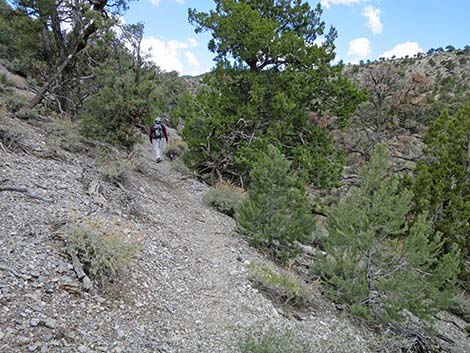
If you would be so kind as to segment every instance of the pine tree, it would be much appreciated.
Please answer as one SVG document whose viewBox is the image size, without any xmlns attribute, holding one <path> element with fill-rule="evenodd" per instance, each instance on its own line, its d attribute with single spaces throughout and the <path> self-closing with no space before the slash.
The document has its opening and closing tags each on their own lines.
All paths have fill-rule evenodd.
<svg viewBox="0 0 470 353">
<path fill-rule="evenodd" d="M 248 191 L 249 196 L 236 211 L 236 218 L 240 232 L 249 238 L 251 244 L 268 252 L 282 261 L 286 260 L 297 255 L 298 251 L 294 241 L 305 242 L 311 237 L 314 225 L 314 221 L 309 209 L 308 199 L 303 185 L 296 176 L 290 170 L 291 164 L 276 147 L 269 145 L 266 152 L 261 155 L 250 173 L 251 182 Z"/>
<path fill-rule="evenodd" d="M 329 236 L 324 240 L 327 256 L 317 264 L 317 268 L 335 296 L 341 301 L 351 305 L 352 310 L 372 319 L 390 320 L 399 318 L 403 309 L 407 309 L 421 317 L 426 317 L 446 306 L 452 297 L 459 265 L 458 252 L 455 248 L 444 255 L 440 234 L 433 235 L 432 223 L 424 213 L 411 222 L 406 221 L 411 208 L 412 193 L 401 189 L 397 178 L 387 176 L 387 168 L 389 155 L 383 144 L 375 147 L 370 163 L 362 170 L 362 184 L 333 209 L 328 219 Z"/>
<path fill-rule="evenodd" d="M 427 161 L 418 164 L 416 170 L 416 181 L 414 185 L 415 199 L 418 211 L 427 211 L 435 221 L 435 228 L 442 233 L 447 247 L 450 248 L 452 244 L 457 244 L 461 249 L 463 258 L 461 276 L 470 288 L 470 168 L 470 104 L 467 104 L 452 117 L 447 111 L 442 112 L 439 118 L 431 124 L 424 138 L 426 145 L 425 152 L 427 156 Z"/>
</svg>

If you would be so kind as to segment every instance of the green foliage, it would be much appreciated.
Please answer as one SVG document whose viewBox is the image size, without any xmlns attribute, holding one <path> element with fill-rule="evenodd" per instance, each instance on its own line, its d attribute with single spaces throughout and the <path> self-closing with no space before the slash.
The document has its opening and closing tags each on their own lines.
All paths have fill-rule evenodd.
<svg viewBox="0 0 470 353">
<path fill-rule="evenodd" d="M 171 108 L 170 113 L 170 117 L 169 126 L 175 129 L 180 128 L 180 122 L 184 122 L 188 116 L 193 116 L 195 113 L 195 103 L 194 105 L 195 100 L 193 96 L 188 92 L 185 91 L 188 89 L 185 85 L 184 91 L 179 92 L 178 96 L 177 105 Z"/>
<path fill-rule="evenodd" d="M 6 86 L 9 87 L 13 87 L 15 86 L 15 82 L 14 82 L 8 78 L 8 76 L 4 73 L 0 73 L 0 85 Z"/>
<path fill-rule="evenodd" d="M 164 72 L 159 73 L 158 77 L 159 81 L 155 91 L 155 102 L 158 115 L 159 113 L 169 113 L 170 115 L 169 125 L 173 128 L 177 128 L 179 121 L 179 119 L 184 117 L 184 112 L 186 108 L 188 98 L 190 97 L 187 85 L 185 81 L 182 77 L 179 77 L 177 72 L 173 71 L 168 73 Z"/>
<path fill-rule="evenodd" d="M 435 221 L 435 229 L 442 233 L 447 249 L 456 244 L 461 249 L 463 257 L 461 276 L 469 286 L 470 282 L 469 270 L 470 266 L 470 104 L 469 103 L 452 116 L 446 111 L 442 112 L 439 118 L 431 124 L 424 138 L 427 160 L 418 164 L 416 170 L 416 180 L 414 185 L 415 201 L 417 211 L 427 211 Z"/>
<path fill-rule="evenodd" d="M 310 239 L 314 226 L 314 220 L 310 212 L 308 199 L 303 185 L 296 175 L 291 172 L 291 164 L 275 146 L 269 145 L 266 153 L 262 153 L 250 173 L 251 182 L 248 191 L 248 198 L 237 208 L 235 213 L 239 231 L 248 237 L 251 244 L 268 252 L 283 262 L 297 255 L 300 251 L 295 244 L 296 240 L 304 244 Z"/>
<path fill-rule="evenodd" d="M 337 300 L 349 304 L 352 311 L 368 319 L 387 321 L 401 318 L 402 309 L 406 309 L 421 317 L 427 318 L 434 313 L 446 307 L 451 299 L 455 286 L 459 263 L 459 253 L 455 247 L 449 253 L 444 253 L 440 234 L 434 234 L 431 221 L 424 215 L 419 215 L 413 222 L 406 220 L 411 208 L 412 193 L 407 190 L 401 190 L 397 178 L 387 176 L 387 168 L 389 155 L 384 145 L 378 145 L 374 150 L 371 160 L 362 171 L 361 187 L 352 191 L 350 195 L 341 200 L 337 207 L 331 211 L 328 220 L 329 235 L 325 240 L 325 249 L 328 255 L 315 266 Z"/>
<path fill-rule="evenodd" d="M 69 251 L 76 253 L 84 267 L 84 271 L 92 278 L 102 284 L 108 281 L 118 278 L 131 263 L 140 248 L 139 235 L 131 224 L 123 224 L 119 220 L 109 221 L 101 217 L 96 217 L 83 220 L 69 226 L 65 235 L 66 244 Z"/>
<path fill-rule="evenodd" d="M 246 195 L 243 189 L 228 181 L 225 181 L 218 184 L 204 195 L 204 201 L 208 204 L 213 207 L 217 210 L 232 217 L 234 216 L 236 208 L 246 199 Z"/>
<path fill-rule="evenodd" d="M 24 74 L 34 72 L 40 66 L 41 56 L 40 43 L 41 23 L 27 16 L 26 12 L 20 11 L 16 11 L 4 0 L 0 0 L 0 58 L 5 65 L 13 71 L 18 71 Z"/>
<path fill-rule="evenodd" d="M 452 300 L 452 301 L 448 310 L 452 313 L 460 317 L 466 321 L 466 322 L 470 323 L 470 302 L 468 299 L 466 300 L 463 298 L 457 297 Z"/>
<path fill-rule="evenodd" d="M 171 168 L 175 171 L 184 175 L 190 176 L 194 176 L 193 173 L 190 169 L 181 158 L 177 158 L 173 160 L 171 164 Z"/>
<path fill-rule="evenodd" d="M 342 122 L 351 114 L 362 97 L 351 83 L 341 75 L 342 66 L 330 66 L 329 62 L 334 59 L 334 49 L 335 29 L 325 32 L 325 24 L 320 20 L 321 12 L 320 8 L 311 9 L 307 2 L 291 2 L 279 1 L 267 2 L 251 0 L 242 1 L 216 0 L 216 9 L 206 13 L 189 10 L 189 20 L 196 25 L 196 32 L 210 30 L 213 37 L 208 46 L 216 55 L 217 68 L 213 74 L 207 76 L 204 82 L 207 88 L 201 91 L 194 102 L 193 110 L 186 116 L 184 134 L 189 146 L 188 158 L 201 173 L 218 173 L 245 178 L 259 147 L 273 142 L 280 147 L 285 155 L 292 159 L 295 167 L 302 169 L 305 178 L 318 186 L 332 186 L 339 180 L 340 161 L 334 152 L 329 134 L 315 125 L 322 121 L 328 121 L 329 116 L 339 116 Z M 320 45 L 316 44 L 315 40 L 323 36 L 326 40 Z"/>
<path fill-rule="evenodd" d="M 40 117 L 39 112 L 37 109 L 20 108 L 16 113 L 15 116 L 23 120 L 36 120 Z"/>
<path fill-rule="evenodd" d="M 309 291 L 301 281 L 301 279 L 289 272 L 283 273 L 279 273 L 268 266 L 264 266 L 260 264 L 250 264 L 248 269 L 251 280 L 274 302 L 283 306 L 290 308 L 296 308 L 305 306 L 311 303 L 311 295 Z"/>
<path fill-rule="evenodd" d="M 15 120 L 11 119 L 7 119 L 3 120 L 0 113 L 0 143 L 4 148 L 9 149 L 21 149 L 27 146 L 33 135 L 33 131 L 22 124 L 18 124 Z"/>
<path fill-rule="evenodd" d="M 121 145 L 130 148 L 139 141 L 140 135 L 135 126 L 149 121 L 154 114 L 155 90 L 157 78 L 155 68 L 141 59 L 130 56 L 123 44 L 117 41 L 103 43 L 110 46 L 110 57 L 96 69 L 99 91 L 86 102 L 84 110 L 81 114 L 81 131 L 86 136 L 96 138 L 117 145 Z M 143 32 L 143 27 L 133 29 L 132 35 L 138 41 L 142 40 Z"/>
<path fill-rule="evenodd" d="M 3 97 L 2 97 L 0 101 L 0 104 L 6 108 L 8 112 L 16 113 L 22 109 L 23 108 L 24 108 L 27 103 L 26 99 L 25 98 L 21 96 L 12 95 L 8 95 Z"/>
</svg>

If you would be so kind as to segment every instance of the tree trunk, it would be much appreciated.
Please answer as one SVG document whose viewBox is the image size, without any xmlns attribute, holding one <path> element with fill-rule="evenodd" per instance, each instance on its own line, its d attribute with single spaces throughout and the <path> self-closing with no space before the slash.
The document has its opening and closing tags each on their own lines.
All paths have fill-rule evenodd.
<svg viewBox="0 0 470 353">
<path fill-rule="evenodd" d="M 69 54 L 64 62 L 59 66 L 55 72 L 51 77 L 41 88 L 36 94 L 30 102 L 28 106 L 29 109 L 31 109 L 41 102 L 49 88 L 52 82 L 59 78 L 59 77 L 62 73 L 74 55 L 70 54 Z"/>
</svg>

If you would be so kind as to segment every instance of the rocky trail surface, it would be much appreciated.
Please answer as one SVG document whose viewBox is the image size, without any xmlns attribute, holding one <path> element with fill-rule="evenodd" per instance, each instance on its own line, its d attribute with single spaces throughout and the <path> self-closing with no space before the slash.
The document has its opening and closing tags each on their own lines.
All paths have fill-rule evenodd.
<svg viewBox="0 0 470 353">
<path fill-rule="evenodd" d="M 110 183 L 101 179 L 99 168 L 90 152 L 78 154 L 50 149 L 47 133 L 39 126 L 32 126 L 15 119 L 4 118 L 0 125 L 3 132 L 13 125 L 35 137 L 0 146 L 0 184 L 13 186 L 19 190 L 0 192 L 0 352 L 237 352 L 244 336 L 254 332 L 289 332 L 317 347 L 319 352 L 370 352 L 376 344 L 376 337 L 364 328 L 357 326 L 320 297 L 310 311 L 296 318 L 286 316 L 249 281 L 247 264 L 267 261 L 234 232 L 235 223 L 232 219 L 209 208 L 202 201 L 202 195 L 208 190 L 207 186 L 176 171 L 170 161 L 155 164 L 149 146 L 142 145 L 136 152 L 137 165 L 122 183 Z M 86 291 L 78 278 L 60 237 L 60 225 L 74 218 L 90 217 L 97 214 L 130 223 L 141 233 L 142 247 L 135 262 L 126 274 L 117 281 Z"/>
<path fill-rule="evenodd" d="M 237 352 L 241 337 L 255 330 L 289 330 L 302 337 L 326 347 L 343 344 L 359 351 L 367 351 L 368 334 L 345 319 L 338 318 L 334 311 L 310 312 L 300 320 L 285 318 L 249 281 L 247 271 L 248 263 L 265 261 L 235 233 L 233 220 L 207 207 L 202 201 L 202 195 L 209 189 L 206 185 L 175 171 L 170 161 L 156 164 L 148 146 L 139 149 L 136 170 L 130 173 L 123 184 L 117 185 L 103 181 L 93 158 L 84 154 L 74 154 L 64 151 L 52 153 L 47 143 L 47 134 L 41 129 L 5 117 L 2 128 L 7 130 L 9 124 L 31 132 L 36 137 L 17 142 L 16 146 L 3 147 L 0 153 L 0 177 L 3 185 L 13 186 L 26 192 L 0 191 L 0 352 Z M 120 280 L 93 291 L 84 290 L 64 249 L 62 240 L 56 236 L 57 226 L 75 217 L 83 217 L 100 214 L 134 224 L 142 236 L 142 248 L 130 270 Z"/>
</svg>

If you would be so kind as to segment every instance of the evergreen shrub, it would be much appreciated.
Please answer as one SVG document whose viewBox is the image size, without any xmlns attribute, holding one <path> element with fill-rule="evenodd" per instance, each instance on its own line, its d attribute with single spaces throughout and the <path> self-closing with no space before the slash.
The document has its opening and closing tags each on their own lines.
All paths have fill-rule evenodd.
<svg viewBox="0 0 470 353">
<path fill-rule="evenodd" d="M 382 144 L 375 148 L 370 162 L 363 168 L 361 178 L 361 187 L 354 190 L 331 211 L 328 220 L 328 229 L 329 235 L 324 242 L 327 255 L 314 265 L 336 300 L 349 304 L 352 311 L 368 319 L 387 321 L 403 318 L 402 314 L 405 309 L 422 318 L 427 318 L 449 305 L 455 289 L 459 263 L 459 253 L 455 247 L 445 253 L 440 233 L 434 233 L 432 223 L 425 214 L 420 214 L 413 220 L 408 220 L 407 216 L 411 209 L 412 193 L 405 189 L 401 189 L 397 178 L 388 176 L 389 153 Z"/>
<path fill-rule="evenodd" d="M 0 105 L 4 106 L 7 110 L 8 111 L 12 113 L 16 113 L 26 106 L 27 102 L 27 100 L 23 97 L 18 96 L 14 95 L 7 95 L 9 96 L 4 96 L 0 101 Z"/>
<path fill-rule="evenodd" d="M 308 198 L 303 183 L 291 170 L 291 164 L 276 147 L 269 145 L 266 153 L 261 154 L 250 172 L 250 178 L 251 182 L 248 188 L 248 198 L 240 204 L 235 213 L 239 232 L 247 237 L 250 243 L 271 255 L 283 263 L 301 253 L 295 242 L 305 243 L 311 239 L 314 228 L 314 220 L 311 214 Z"/>
<path fill-rule="evenodd" d="M 437 231 L 442 232 L 446 248 L 450 249 L 455 243 L 460 248 L 462 255 L 460 274 L 464 286 L 470 287 L 470 138 L 470 105 L 468 103 L 452 115 L 447 111 L 443 111 L 437 119 L 431 123 L 424 137 L 425 146 L 424 151 L 426 158 L 417 164 L 415 173 L 416 177 L 414 185 L 416 212 L 427 211 L 435 221 L 434 226 Z"/>
</svg>

